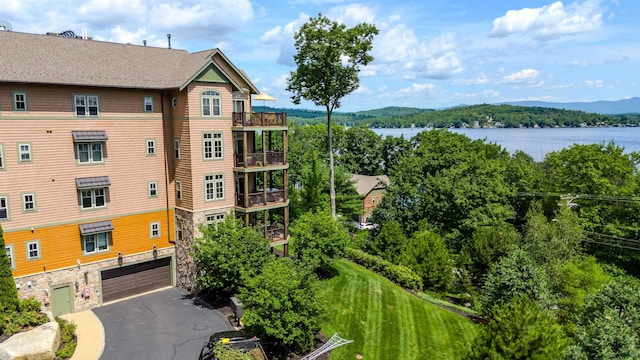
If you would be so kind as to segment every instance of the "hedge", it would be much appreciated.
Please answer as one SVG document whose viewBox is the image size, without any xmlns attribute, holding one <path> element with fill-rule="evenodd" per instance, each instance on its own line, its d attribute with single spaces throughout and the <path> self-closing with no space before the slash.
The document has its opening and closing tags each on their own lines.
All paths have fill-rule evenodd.
<svg viewBox="0 0 640 360">
<path fill-rule="evenodd" d="M 377 256 L 370 254 L 358 249 L 351 248 L 347 248 L 345 254 L 348 259 L 363 266 L 368 269 L 377 273 L 392 281 L 400 286 L 418 291 L 421 291 L 423 287 L 422 279 L 410 268 L 400 265 L 396 265 Z"/>
</svg>

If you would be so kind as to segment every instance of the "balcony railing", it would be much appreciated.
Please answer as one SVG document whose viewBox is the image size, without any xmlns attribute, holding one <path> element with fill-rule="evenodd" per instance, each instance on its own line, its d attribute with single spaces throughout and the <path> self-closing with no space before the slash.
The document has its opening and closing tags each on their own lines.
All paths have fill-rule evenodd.
<svg viewBox="0 0 640 360">
<path fill-rule="evenodd" d="M 268 112 L 250 113 L 239 113 L 235 112 L 232 114 L 233 120 L 233 127 L 260 127 L 279 126 L 277 127 L 287 126 L 287 113 L 272 113 Z"/>
<path fill-rule="evenodd" d="M 278 225 L 267 225 L 264 229 L 264 236 L 272 242 L 278 242 L 286 240 L 286 236 L 285 227 L 282 225 L 276 224 Z"/>
<path fill-rule="evenodd" d="M 267 151 L 265 152 L 248 153 L 246 157 L 246 166 L 243 157 L 239 154 L 235 154 L 235 166 L 238 167 L 266 166 L 273 165 L 284 165 L 285 153 L 282 151 Z"/>
<path fill-rule="evenodd" d="M 287 200 L 287 191 L 280 189 L 267 189 L 266 193 L 262 191 L 248 194 L 247 201 L 245 201 L 245 193 L 238 193 L 236 199 L 236 205 L 245 208 L 249 208 L 259 206 L 263 206 L 272 204 L 285 203 Z"/>
</svg>

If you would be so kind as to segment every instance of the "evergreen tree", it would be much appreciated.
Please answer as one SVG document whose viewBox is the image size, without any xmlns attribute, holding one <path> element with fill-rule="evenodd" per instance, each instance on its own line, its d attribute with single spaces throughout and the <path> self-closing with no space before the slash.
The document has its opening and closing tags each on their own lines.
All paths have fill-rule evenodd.
<svg viewBox="0 0 640 360">
<path fill-rule="evenodd" d="M 11 262 L 5 251 L 0 254 L 0 307 L 2 307 L 6 310 L 17 310 L 19 303 L 18 295 L 16 285 L 12 275 Z M 2 227 L 0 225 L 0 244 L 4 250 L 5 245 Z"/>
</svg>

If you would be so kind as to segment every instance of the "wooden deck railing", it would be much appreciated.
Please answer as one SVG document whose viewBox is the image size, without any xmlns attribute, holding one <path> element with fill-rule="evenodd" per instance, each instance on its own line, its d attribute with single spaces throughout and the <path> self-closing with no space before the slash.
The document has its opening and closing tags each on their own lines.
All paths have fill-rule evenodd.
<svg viewBox="0 0 640 360">
<path fill-rule="evenodd" d="M 233 127 L 260 127 L 279 126 L 277 127 L 287 126 L 287 114 L 285 113 L 266 112 L 252 113 L 237 113 L 232 113 L 233 123 Z"/>
</svg>

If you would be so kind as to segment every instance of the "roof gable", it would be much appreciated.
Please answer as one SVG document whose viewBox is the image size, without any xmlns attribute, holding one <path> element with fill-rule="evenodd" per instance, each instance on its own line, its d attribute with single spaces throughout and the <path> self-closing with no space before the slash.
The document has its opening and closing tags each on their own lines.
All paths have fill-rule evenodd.
<svg viewBox="0 0 640 360">
<path fill-rule="evenodd" d="M 212 64 L 211 64 L 196 76 L 194 77 L 193 81 L 213 83 L 230 83 L 229 79 L 216 67 Z"/>
<path fill-rule="evenodd" d="M 354 187 L 355 185 L 356 192 L 361 196 L 365 196 L 375 189 L 382 189 L 387 187 L 390 182 L 389 178 L 385 175 L 371 176 L 356 174 L 352 174 L 351 180 L 355 182 Z"/>
</svg>

